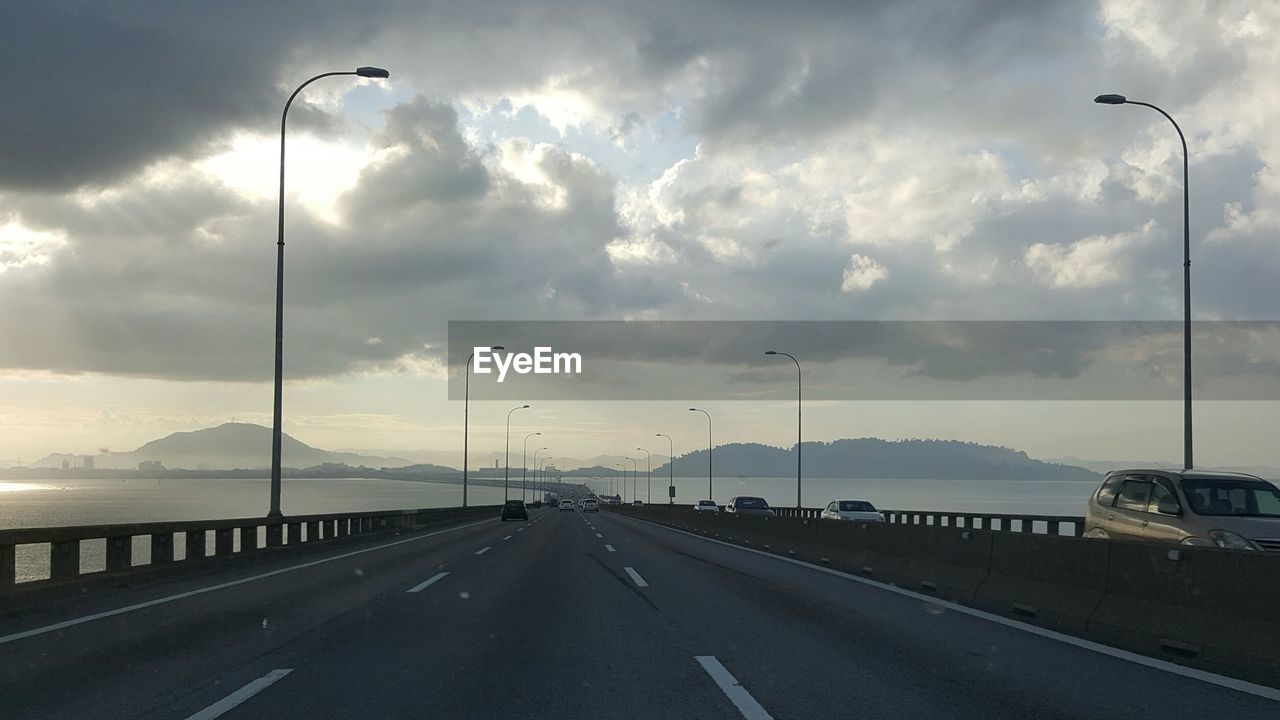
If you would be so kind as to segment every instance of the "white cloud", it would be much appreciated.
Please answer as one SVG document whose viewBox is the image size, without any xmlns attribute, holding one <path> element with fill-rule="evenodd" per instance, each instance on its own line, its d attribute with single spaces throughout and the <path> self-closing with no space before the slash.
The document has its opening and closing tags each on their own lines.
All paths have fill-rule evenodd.
<svg viewBox="0 0 1280 720">
<path fill-rule="evenodd" d="M 1156 230 L 1155 221 L 1150 221 L 1137 231 L 1112 235 L 1095 235 L 1084 238 L 1068 245 L 1036 243 L 1029 247 L 1024 254 L 1024 261 L 1039 282 L 1057 288 L 1088 288 L 1117 283 L 1131 276 L 1126 252 L 1152 237 Z"/>
<path fill-rule="evenodd" d="M 867 290 L 875 284 L 889 276 L 887 268 L 873 258 L 859 254 L 853 254 L 850 258 L 848 266 L 843 271 L 841 290 L 846 293 Z"/>
</svg>

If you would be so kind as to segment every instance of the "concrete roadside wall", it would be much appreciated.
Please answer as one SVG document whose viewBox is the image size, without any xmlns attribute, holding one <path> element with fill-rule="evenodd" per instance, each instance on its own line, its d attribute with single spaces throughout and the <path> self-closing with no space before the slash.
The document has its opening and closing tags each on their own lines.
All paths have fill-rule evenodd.
<svg viewBox="0 0 1280 720">
<path fill-rule="evenodd" d="M 1280 555 L 1209 548 L 1186 548 L 1060 536 L 1025 534 L 935 526 L 829 521 L 790 517 L 755 518 L 659 506 L 613 508 L 614 511 L 724 541 L 759 549 L 970 605 L 1003 616 L 1151 656 L 1280 688 Z"/>
</svg>

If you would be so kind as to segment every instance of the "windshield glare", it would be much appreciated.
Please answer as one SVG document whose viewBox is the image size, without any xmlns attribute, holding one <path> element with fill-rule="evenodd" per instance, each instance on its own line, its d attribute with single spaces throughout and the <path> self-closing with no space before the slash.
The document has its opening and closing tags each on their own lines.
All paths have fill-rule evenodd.
<svg viewBox="0 0 1280 720">
<path fill-rule="evenodd" d="M 839 510 L 849 512 L 876 512 L 876 508 L 871 503 L 864 501 L 842 501 L 839 505 Z"/>
<path fill-rule="evenodd" d="M 1280 517 L 1280 490 L 1271 484 L 1263 481 L 1229 478 L 1182 478 L 1182 487 L 1193 512 L 1203 516 Z"/>
</svg>

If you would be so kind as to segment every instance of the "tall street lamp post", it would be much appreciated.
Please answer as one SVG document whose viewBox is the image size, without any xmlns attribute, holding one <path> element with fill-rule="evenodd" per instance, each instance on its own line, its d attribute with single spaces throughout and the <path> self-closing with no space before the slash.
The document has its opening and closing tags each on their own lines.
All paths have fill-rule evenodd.
<svg viewBox="0 0 1280 720">
<path fill-rule="evenodd" d="M 504 464 L 504 503 L 509 497 L 509 439 L 511 416 L 515 411 L 529 408 L 528 403 L 511 409 L 507 415 L 505 439 Z"/>
<path fill-rule="evenodd" d="M 673 470 L 674 464 L 674 451 L 672 437 L 663 433 L 656 433 L 656 437 L 664 437 L 668 440 L 669 446 L 669 490 L 668 494 L 669 498 L 669 504 L 674 504 L 674 474 Z"/>
<path fill-rule="evenodd" d="M 796 366 L 797 372 L 797 442 L 796 446 L 797 464 L 797 500 L 796 505 L 797 509 L 802 508 L 801 491 L 802 416 L 802 376 L 800 364 L 796 358 L 788 353 L 769 350 L 765 354 L 770 356 L 779 355 L 792 359 Z"/>
<path fill-rule="evenodd" d="M 527 445 L 528 439 L 534 436 L 540 436 L 542 432 L 535 432 L 527 435 L 523 442 L 522 461 L 522 501 L 526 498 L 526 491 L 528 487 L 528 464 Z"/>
<path fill-rule="evenodd" d="M 371 78 L 389 78 L 389 72 L 384 69 L 365 66 L 352 71 L 329 72 L 314 76 L 296 88 L 285 103 L 281 121 L 279 183 L 275 332 L 273 420 L 271 481 L 269 517 L 281 517 L 280 501 L 281 487 L 282 400 L 284 259 L 285 231 L 285 157 L 287 116 L 292 103 L 299 93 L 312 82 L 326 77 L 347 75 Z M 268 525 L 268 545 L 282 545 L 282 528 L 278 525 Z"/>
<path fill-rule="evenodd" d="M 651 492 L 652 476 L 651 453 L 647 449 L 640 447 L 635 448 L 646 453 L 647 463 L 647 498 L 646 503 L 651 505 Z"/>
<path fill-rule="evenodd" d="M 636 500 L 638 468 L 638 461 L 630 457 L 626 457 L 625 459 L 633 463 L 632 476 L 632 498 L 633 502 Z M 624 491 L 625 489 L 625 478 L 624 480 Z"/>
<path fill-rule="evenodd" d="M 696 408 L 689 408 L 690 411 L 703 413 L 707 417 L 708 425 L 708 499 L 714 500 L 713 491 L 712 454 L 712 420 L 710 415 L 707 411 Z"/>
<path fill-rule="evenodd" d="M 469 427 L 469 377 L 474 355 L 474 350 L 468 357 L 464 371 L 464 434 L 463 501 L 463 507 L 467 507 L 468 503 L 468 449 Z M 505 346 L 491 346 L 490 351 L 505 351 Z"/>
<path fill-rule="evenodd" d="M 542 491 L 546 489 L 541 486 L 539 473 L 540 471 L 540 467 L 538 459 L 538 455 L 541 451 L 550 449 L 547 447 L 541 447 L 543 448 L 536 449 L 533 458 L 533 463 L 535 475 L 535 486 L 539 487 Z"/>
<path fill-rule="evenodd" d="M 1184 398 L 1184 464 L 1186 469 L 1193 469 L 1192 420 L 1192 375 L 1191 352 L 1191 270 L 1189 230 L 1189 177 L 1187 145 L 1182 130 L 1168 113 L 1155 105 L 1144 102 L 1128 100 L 1125 96 L 1116 94 L 1105 94 L 1095 97 L 1095 103 L 1113 105 L 1131 104 L 1144 106 L 1155 110 L 1168 119 L 1177 132 L 1181 142 L 1183 155 L 1184 225 Z"/>
</svg>

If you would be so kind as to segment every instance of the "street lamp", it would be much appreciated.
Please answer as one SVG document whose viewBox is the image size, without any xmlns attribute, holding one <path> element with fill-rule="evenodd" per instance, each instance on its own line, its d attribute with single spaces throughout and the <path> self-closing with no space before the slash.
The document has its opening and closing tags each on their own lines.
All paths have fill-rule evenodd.
<svg viewBox="0 0 1280 720">
<path fill-rule="evenodd" d="M 269 517 L 281 517 L 280 503 L 281 485 L 283 329 L 283 303 L 285 212 L 285 147 L 287 115 L 294 98 L 309 84 L 322 78 L 341 75 L 353 75 L 372 78 L 389 78 L 389 72 L 385 69 L 370 67 L 359 67 L 355 71 L 329 72 L 315 76 L 298 86 L 289 97 L 284 107 L 281 121 L 277 261 L 273 417 L 271 485 Z M 281 527 L 277 525 L 268 525 L 268 544 L 279 545 L 282 539 Z"/>
<path fill-rule="evenodd" d="M 463 481 L 463 507 L 467 507 L 468 503 L 468 446 L 469 424 L 469 377 L 475 350 L 469 355 L 465 365 L 464 376 L 464 454 Z M 505 351 L 505 346 L 491 346 L 490 351 Z"/>
<path fill-rule="evenodd" d="M 647 504 L 651 504 L 651 487 L 652 477 L 651 454 L 646 448 L 638 447 L 636 449 L 645 452 L 647 457 Z"/>
<path fill-rule="evenodd" d="M 710 414 L 704 410 L 696 408 L 688 408 L 693 412 L 700 412 L 707 416 L 708 424 L 708 485 L 709 489 L 708 498 L 714 500 L 712 480 L 713 476 L 712 471 L 712 420 Z"/>
<path fill-rule="evenodd" d="M 615 476 L 615 478 L 620 477 L 621 480 L 617 487 L 614 494 L 619 498 L 619 504 L 623 501 L 625 493 L 625 465 L 619 463 L 612 466 L 621 470 L 621 476 Z"/>
<path fill-rule="evenodd" d="M 638 471 L 638 461 L 630 457 L 625 457 L 626 460 L 633 463 L 632 488 L 632 500 L 636 501 L 636 490 Z M 625 474 L 624 476 L 624 492 L 625 490 Z"/>
<path fill-rule="evenodd" d="M 522 460 L 522 501 L 526 496 L 526 492 L 528 484 L 527 474 L 528 468 L 527 442 L 530 437 L 536 436 L 540 436 L 541 432 L 534 432 L 526 436 L 523 443 Z"/>
<path fill-rule="evenodd" d="M 547 447 L 541 447 L 543 448 L 536 449 L 533 458 L 533 463 L 535 471 L 535 484 L 540 485 L 539 476 L 540 467 L 538 464 L 538 455 L 541 451 L 550 449 Z"/>
<path fill-rule="evenodd" d="M 802 412 L 802 376 L 800 364 L 796 358 L 788 353 L 771 350 L 765 352 L 766 356 L 785 356 L 793 360 L 797 369 L 797 442 L 796 446 L 797 462 L 797 509 L 802 508 L 801 492 Z"/>
<path fill-rule="evenodd" d="M 543 486 L 549 488 L 549 479 L 547 476 L 547 469 L 552 459 L 553 458 L 549 456 L 543 459 L 539 469 L 539 473 Z"/>
<path fill-rule="evenodd" d="M 1155 105 L 1144 102 L 1128 100 L 1125 96 L 1116 94 L 1104 94 L 1096 97 L 1094 101 L 1099 104 L 1116 105 L 1128 104 L 1144 106 L 1155 110 L 1168 119 L 1177 132 L 1181 142 L 1183 154 L 1184 226 L 1184 464 L 1186 469 L 1193 469 L 1192 418 L 1192 376 L 1191 353 L 1191 298 L 1189 220 L 1189 177 L 1187 145 L 1182 130 L 1168 113 Z"/>
<path fill-rule="evenodd" d="M 504 463 L 504 503 L 509 497 L 509 437 L 511 416 L 516 410 L 525 409 L 531 407 L 527 404 L 510 409 L 507 416 L 505 440 Z"/>
<path fill-rule="evenodd" d="M 664 437 L 668 440 L 669 446 L 669 498 L 669 504 L 674 504 L 674 476 L 673 472 L 674 460 L 674 451 L 672 438 L 668 435 L 661 433 L 656 433 L 656 437 Z"/>
</svg>

